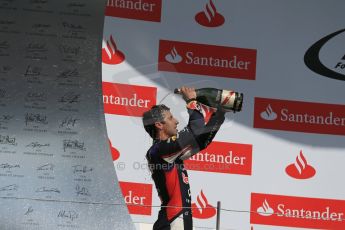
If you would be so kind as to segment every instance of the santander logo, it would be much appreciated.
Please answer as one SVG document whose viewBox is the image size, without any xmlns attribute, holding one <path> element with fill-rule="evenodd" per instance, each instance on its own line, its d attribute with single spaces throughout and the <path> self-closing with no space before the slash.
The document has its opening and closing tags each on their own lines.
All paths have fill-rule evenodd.
<svg viewBox="0 0 345 230">
<path fill-rule="evenodd" d="M 251 196 L 250 223 L 253 224 L 270 225 L 279 226 L 294 227 L 316 229 L 321 229 L 344 230 L 345 200 L 326 199 L 322 198 L 298 197 L 282 195 L 268 194 L 252 193 Z M 267 200 L 269 200 L 269 205 L 267 201 Z"/>
<path fill-rule="evenodd" d="M 103 94 L 104 112 L 107 114 L 112 114 L 130 116 L 134 116 L 141 117 L 143 113 L 156 104 L 156 100 L 157 88 L 155 87 L 143 86 L 123 84 L 108 82 L 102 82 Z"/>
<path fill-rule="evenodd" d="M 195 171 L 214 172 L 219 173 L 234 174 L 251 175 L 252 171 L 252 145 L 248 144 L 236 143 L 213 141 L 207 148 L 194 155 L 188 159 L 184 161 L 186 169 Z"/>
<path fill-rule="evenodd" d="M 270 216 L 274 214 L 274 210 L 269 206 L 269 204 L 266 199 L 265 199 L 261 206 L 258 208 L 257 209 L 257 213 L 262 216 Z"/>
<path fill-rule="evenodd" d="M 260 128 L 301 132 L 326 134 L 345 135 L 345 105 L 337 104 L 322 103 L 301 101 L 295 101 L 267 98 L 255 98 L 254 117 L 254 128 Z"/>
<path fill-rule="evenodd" d="M 261 112 L 260 115 L 262 119 L 267 120 L 275 120 L 277 119 L 277 115 L 273 110 L 270 104 L 266 107 L 265 111 Z"/>
<path fill-rule="evenodd" d="M 212 217 L 216 215 L 216 208 L 208 203 L 208 201 L 202 190 L 201 191 L 200 193 L 197 197 L 197 201 L 196 203 L 192 203 L 192 214 L 194 218 L 201 219 L 207 219 Z"/>
<path fill-rule="evenodd" d="M 255 80 L 256 70 L 256 50 L 252 49 L 220 46 L 216 45 L 191 43 L 187 42 L 160 40 L 159 46 L 158 67 L 158 71 L 164 71 L 184 73 L 212 76 L 217 76 L 231 78 L 237 78 L 251 80 Z"/>
<path fill-rule="evenodd" d="M 301 150 L 299 155 L 296 157 L 296 161 L 292 164 L 286 167 L 286 173 L 290 176 L 297 179 L 308 179 L 314 176 L 316 173 L 315 169 L 310 165 L 308 165 L 307 161 Z"/>
<path fill-rule="evenodd" d="M 119 151 L 114 147 L 113 146 L 110 140 L 111 139 L 108 139 L 111 151 L 111 153 L 113 161 L 117 161 L 115 160 L 119 159 L 120 155 Z"/>
<path fill-rule="evenodd" d="M 131 182 L 119 181 L 120 188 L 121 188 L 125 203 L 127 204 L 128 210 L 130 214 L 132 214 L 145 215 L 150 216 L 152 212 L 152 184 L 147 184 Z"/>
<path fill-rule="evenodd" d="M 200 25 L 207 27 L 217 27 L 223 25 L 225 21 L 224 17 L 219 13 L 218 13 L 216 8 L 213 2 L 213 0 L 209 0 L 209 1 L 206 5 L 204 10 L 203 11 L 196 14 L 195 19 Z"/>
<path fill-rule="evenodd" d="M 104 41 L 103 39 L 102 58 L 102 62 L 106 64 L 111 64 L 113 65 L 122 63 L 125 59 L 125 55 L 119 50 L 118 49 L 112 35 L 111 35 L 109 39 L 110 40 Z"/>
<path fill-rule="evenodd" d="M 178 63 L 182 61 L 182 58 L 178 53 L 175 47 L 173 47 L 171 51 L 165 56 L 165 60 L 171 63 Z"/>
<path fill-rule="evenodd" d="M 105 16 L 116 17 L 146 21 L 157 22 L 161 22 L 162 0 L 107 0 L 105 12 Z"/>
</svg>

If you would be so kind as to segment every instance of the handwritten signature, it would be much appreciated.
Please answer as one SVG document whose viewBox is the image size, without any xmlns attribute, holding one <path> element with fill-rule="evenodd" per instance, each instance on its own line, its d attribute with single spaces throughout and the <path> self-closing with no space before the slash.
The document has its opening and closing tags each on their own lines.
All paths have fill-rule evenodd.
<svg viewBox="0 0 345 230">
<path fill-rule="evenodd" d="M 76 56 L 79 55 L 81 48 L 82 47 L 76 46 L 63 45 L 59 47 L 61 48 L 60 49 L 62 53 Z"/>
<path fill-rule="evenodd" d="M 65 153 L 66 149 L 75 149 L 84 151 L 86 150 L 84 146 L 84 142 L 80 142 L 77 140 L 64 140 L 63 143 L 63 148 Z"/>
<path fill-rule="evenodd" d="M 7 136 L 0 135 L 0 144 L 4 144 L 13 145 L 13 146 L 17 145 L 16 140 L 17 139 L 13 137 L 12 139 L 9 135 L 5 135 Z"/>
<path fill-rule="evenodd" d="M 66 218 L 72 221 L 73 221 L 79 217 L 77 216 L 79 216 L 77 212 L 73 211 L 60 210 L 57 217 L 62 218 Z"/>
<path fill-rule="evenodd" d="M 74 30 L 84 30 L 85 28 L 81 25 L 77 25 L 72 23 L 66 22 L 62 22 L 63 27 L 68 28 Z"/>
<path fill-rule="evenodd" d="M 8 115 L 4 115 L 0 116 L 0 122 L 10 121 L 14 116 Z"/>
<path fill-rule="evenodd" d="M 73 167 L 72 165 L 74 175 L 76 173 L 85 173 L 93 171 L 93 168 L 91 167 L 79 165 L 74 165 Z"/>
<path fill-rule="evenodd" d="M 32 213 L 33 213 L 34 209 L 30 206 L 27 211 L 26 211 L 24 215 L 26 215 L 26 216 Z"/>
<path fill-rule="evenodd" d="M 44 43 L 40 43 L 30 42 L 27 46 L 26 48 L 28 52 L 42 52 L 47 51 L 46 46 L 46 44 Z"/>
<path fill-rule="evenodd" d="M 67 117 L 65 117 L 59 125 L 60 128 L 67 127 L 65 128 L 71 127 L 75 127 L 76 124 L 79 119 L 69 116 Z"/>
<path fill-rule="evenodd" d="M 26 98 L 27 100 L 34 101 L 44 101 L 48 98 L 46 98 L 46 94 L 43 92 L 29 92 L 28 94 L 27 92 Z"/>
<path fill-rule="evenodd" d="M 0 20 L 0 25 L 11 26 L 9 25 L 13 25 L 16 23 L 14 21 L 6 20 Z"/>
<path fill-rule="evenodd" d="M 0 98 L 4 98 L 6 95 L 6 91 L 2 89 L 0 89 Z"/>
<path fill-rule="evenodd" d="M 70 3 L 69 2 L 68 7 L 83 7 L 87 4 L 82 3 L 78 3 L 74 2 L 76 3 Z"/>
<path fill-rule="evenodd" d="M 48 124 L 47 117 L 47 116 L 39 114 L 26 113 L 25 116 L 25 124 L 28 125 L 28 123 L 33 123 L 44 124 Z"/>
<path fill-rule="evenodd" d="M 41 144 L 38 142 L 33 142 L 25 146 L 27 147 L 36 148 L 49 147 L 50 146 L 49 142 L 48 144 Z"/>
<path fill-rule="evenodd" d="M 47 0 L 31 0 L 31 3 L 37 3 L 35 4 L 39 3 L 37 4 L 43 4 L 47 3 Z"/>
<path fill-rule="evenodd" d="M 90 196 L 90 194 L 87 188 L 83 187 L 80 187 L 78 184 L 76 187 L 76 193 L 79 197 L 79 195 L 84 196 Z"/>
<path fill-rule="evenodd" d="M 55 166 L 54 164 L 50 163 L 46 164 L 45 164 L 36 168 L 38 169 L 36 170 L 41 171 L 49 171 L 47 170 L 53 171 Z"/>
<path fill-rule="evenodd" d="M 3 163 L 1 164 L 0 165 L 0 169 L 7 169 L 20 168 L 20 165 L 18 164 L 11 165 L 7 163 Z"/>
<path fill-rule="evenodd" d="M 76 94 L 72 92 L 68 92 L 70 93 L 67 93 L 61 97 L 58 101 L 59 102 L 71 104 L 75 103 L 79 103 L 80 101 L 81 94 L 80 96 L 80 94 Z"/>
<path fill-rule="evenodd" d="M 68 69 L 64 71 L 57 76 L 57 78 L 63 78 L 61 79 L 69 78 L 78 77 L 80 76 L 79 71 L 75 68 L 73 69 Z"/>
<path fill-rule="evenodd" d="M 30 65 L 29 64 L 24 74 L 25 77 L 33 77 L 41 75 L 42 68 L 38 67 L 34 67 Z"/>
<path fill-rule="evenodd" d="M 12 67 L 8 65 L 3 65 L 5 66 L 1 66 L 3 67 L 1 68 L 3 73 L 6 73 L 10 71 L 11 69 L 12 71 Z"/>
<path fill-rule="evenodd" d="M 50 24 L 36 23 L 32 25 L 32 28 L 40 29 L 45 28 L 51 28 L 51 25 Z"/>
<path fill-rule="evenodd" d="M 15 184 L 11 184 L 13 185 L 10 185 L 3 187 L 0 188 L 0 191 L 17 191 L 19 187 L 19 186 Z"/>
<path fill-rule="evenodd" d="M 36 192 L 48 192 L 48 193 L 52 192 L 56 193 L 60 193 L 60 190 L 57 188 L 53 188 L 41 187 L 37 189 L 36 188 Z"/>
<path fill-rule="evenodd" d="M 4 48 L 5 49 L 9 48 L 9 45 L 8 41 L 4 41 L 0 42 L 0 48 Z"/>
</svg>

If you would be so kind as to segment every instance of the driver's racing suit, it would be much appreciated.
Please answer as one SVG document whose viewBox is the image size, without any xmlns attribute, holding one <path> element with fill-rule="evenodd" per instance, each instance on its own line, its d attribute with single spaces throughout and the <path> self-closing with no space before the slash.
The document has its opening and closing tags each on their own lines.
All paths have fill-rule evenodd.
<svg viewBox="0 0 345 230">
<path fill-rule="evenodd" d="M 158 194 L 161 200 L 161 209 L 159 212 L 158 219 L 154 225 L 153 230 L 172 230 L 176 229 L 187 230 L 192 230 L 192 225 L 191 198 L 188 176 L 183 160 L 187 159 L 201 150 L 206 148 L 211 142 L 218 131 L 225 118 L 223 110 L 216 110 L 203 105 L 196 101 L 193 101 L 187 104 L 189 119 L 187 126 L 176 135 L 164 141 L 160 140 L 154 140 L 153 144 L 147 152 L 146 156 Z M 178 221 L 181 227 L 173 227 L 178 225 Z"/>
</svg>

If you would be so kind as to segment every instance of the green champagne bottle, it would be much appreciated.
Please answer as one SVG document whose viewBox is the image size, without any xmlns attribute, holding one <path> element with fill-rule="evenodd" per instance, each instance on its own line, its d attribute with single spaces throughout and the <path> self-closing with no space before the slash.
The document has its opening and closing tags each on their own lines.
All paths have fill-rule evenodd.
<svg viewBox="0 0 345 230">
<path fill-rule="evenodd" d="M 208 106 L 215 108 L 219 108 L 217 107 L 220 106 L 226 111 L 232 111 L 237 112 L 242 110 L 243 98 L 243 93 L 240 93 L 230 90 L 211 88 L 198 88 L 200 89 L 195 89 L 196 93 L 196 100 L 201 103 Z M 180 93 L 180 89 L 176 88 L 174 91 L 175 95 Z"/>
</svg>

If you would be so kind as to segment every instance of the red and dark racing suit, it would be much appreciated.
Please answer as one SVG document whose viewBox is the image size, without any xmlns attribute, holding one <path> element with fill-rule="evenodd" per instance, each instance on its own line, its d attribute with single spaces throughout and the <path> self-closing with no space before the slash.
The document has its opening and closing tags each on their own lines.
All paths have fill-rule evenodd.
<svg viewBox="0 0 345 230">
<path fill-rule="evenodd" d="M 186 127 L 175 136 L 163 141 L 161 140 L 156 140 L 148 151 L 146 156 L 158 194 L 161 200 L 161 209 L 159 212 L 158 219 L 153 226 L 153 230 L 168 230 L 172 229 L 170 224 L 177 218 L 183 218 L 183 230 L 192 230 L 191 197 L 187 171 L 185 170 L 183 160 L 187 159 L 201 150 L 207 147 L 211 142 L 218 131 L 225 118 L 223 111 L 219 110 L 216 111 L 195 101 L 191 101 L 187 106 L 189 117 L 189 121 Z"/>
</svg>

